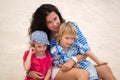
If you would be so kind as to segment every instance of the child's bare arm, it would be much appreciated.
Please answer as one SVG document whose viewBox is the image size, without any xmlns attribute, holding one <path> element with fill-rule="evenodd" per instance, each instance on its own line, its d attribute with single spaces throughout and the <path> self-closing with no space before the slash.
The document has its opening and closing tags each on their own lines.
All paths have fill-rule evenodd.
<svg viewBox="0 0 120 80">
<path fill-rule="evenodd" d="M 88 51 L 87 50 L 86 55 L 91 58 L 94 62 L 96 62 L 97 65 L 100 65 L 107 64 L 107 62 L 104 62 L 99 59 L 97 59 L 99 58 L 90 51 Z"/>
<path fill-rule="evenodd" d="M 52 72 L 52 68 L 48 69 L 48 70 L 44 79 L 45 80 L 50 80 L 50 79 Z"/>
<path fill-rule="evenodd" d="M 25 63 L 24 61 L 23 64 L 25 71 L 29 71 L 31 64 L 31 57 L 34 52 L 34 48 L 32 48 L 34 47 L 30 48 L 30 50 L 26 60 L 25 59 Z"/>
</svg>

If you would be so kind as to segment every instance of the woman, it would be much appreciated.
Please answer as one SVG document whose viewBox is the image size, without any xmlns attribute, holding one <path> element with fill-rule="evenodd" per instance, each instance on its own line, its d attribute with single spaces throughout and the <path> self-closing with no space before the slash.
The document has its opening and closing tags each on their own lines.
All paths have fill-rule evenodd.
<svg viewBox="0 0 120 80">
<path fill-rule="evenodd" d="M 55 39 L 54 38 L 55 35 L 58 31 L 61 24 L 61 23 L 65 22 L 65 21 L 56 7 L 57 6 L 55 6 L 51 4 L 44 4 L 40 6 L 34 13 L 32 17 L 32 20 L 31 25 L 29 29 L 29 35 L 31 35 L 31 33 L 37 30 L 41 30 L 45 31 L 48 35 L 50 43 L 50 47 L 53 47 L 56 43 Z M 86 56 L 84 55 L 79 55 L 81 54 L 77 55 L 75 59 L 71 59 L 65 63 L 62 67 L 55 75 L 55 80 L 77 80 L 75 79 L 80 80 L 88 80 L 89 74 L 89 73 L 83 70 L 75 68 L 72 68 L 75 63 L 75 61 L 77 58 L 77 62 L 80 62 L 86 58 Z M 112 73 L 112 72 L 108 65 L 103 65 L 99 66 L 96 66 L 96 69 L 100 78 L 104 80 L 116 80 L 116 79 Z M 72 24 L 77 28 L 77 34 L 79 38 L 78 39 L 79 43 L 83 44 L 85 46 L 89 47 L 89 46 L 86 39 L 81 32 L 79 28 L 76 24 Z M 33 71 L 29 71 L 28 75 L 33 78 L 35 79 L 39 77 L 37 74 L 40 74 L 38 73 Z M 88 52 L 89 53 L 91 53 L 90 49 Z M 54 69 L 53 70 L 54 72 Z"/>
</svg>

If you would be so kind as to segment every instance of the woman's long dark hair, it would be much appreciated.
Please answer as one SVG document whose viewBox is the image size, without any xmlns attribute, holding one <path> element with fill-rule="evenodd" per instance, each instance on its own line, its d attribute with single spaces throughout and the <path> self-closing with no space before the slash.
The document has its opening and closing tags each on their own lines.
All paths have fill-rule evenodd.
<svg viewBox="0 0 120 80">
<path fill-rule="evenodd" d="M 61 22 L 61 23 L 65 21 L 64 20 L 56 6 L 55 6 L 51 4 L 44 4 L 42 5 L 33 13 L 32 18 L 31 24 L 29 29 L 28 32 L 30 36 L 34 31 L 39 30 L 45 31 L 47 33 L 49 40 L 50 38 L 50 31 L 47 27 L 46 22 L 46 16 L 52 12 L 54 12 L 58 15 Z"/>
</svg>

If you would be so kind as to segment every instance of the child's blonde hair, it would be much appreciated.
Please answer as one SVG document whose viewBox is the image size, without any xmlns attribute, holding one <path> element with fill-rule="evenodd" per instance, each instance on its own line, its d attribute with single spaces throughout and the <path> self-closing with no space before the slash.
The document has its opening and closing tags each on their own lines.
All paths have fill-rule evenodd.
<svg viewBox="0 0 120 80">
<path fill-rule="evenodd" d="M 55 39 L 59 42 L 61 37 L 65 34 L 72 34 L 76 40 L 77 36 L 77 34 L 75 29 L 73 25 L 69 22 L 65 22 L 63 23 L 62 23 L 58 32 L 55 37 L 57 38 Z"/>
</svg>

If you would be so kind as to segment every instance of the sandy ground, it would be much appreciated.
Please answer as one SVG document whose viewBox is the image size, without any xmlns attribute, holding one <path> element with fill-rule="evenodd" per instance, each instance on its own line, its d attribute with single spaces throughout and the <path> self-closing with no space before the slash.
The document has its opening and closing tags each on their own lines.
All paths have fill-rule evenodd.
<svg viewBox="0 0 120 80">
<path fill-rule="evenodd" d="M 62 14 L 66 20 L 70 20 L 76 22 L 80 27 L 83 33 L 87 39 L 90 45 L 92 50 L 101 60 L 106 61 L 107 61 L 117 79 L 118 80 L 120 80 L 120 61 L 120 42 L 119 44 L 120 38 L 120 0 L 0 0 L 0 38 L 1 36 L 0 43 L 0 80 L 23 80 L 24 78 L 25 72 L 23 68 L 23 64 L 22 57 L 24 53 L 25 50 L 28 49 L 28 40 L 27 31 L 29 27 L 32 14 L 37 8 L 39 6 L 43 3 L 51 3 L 56 5 L 60 10 Z"/>
</svg>

